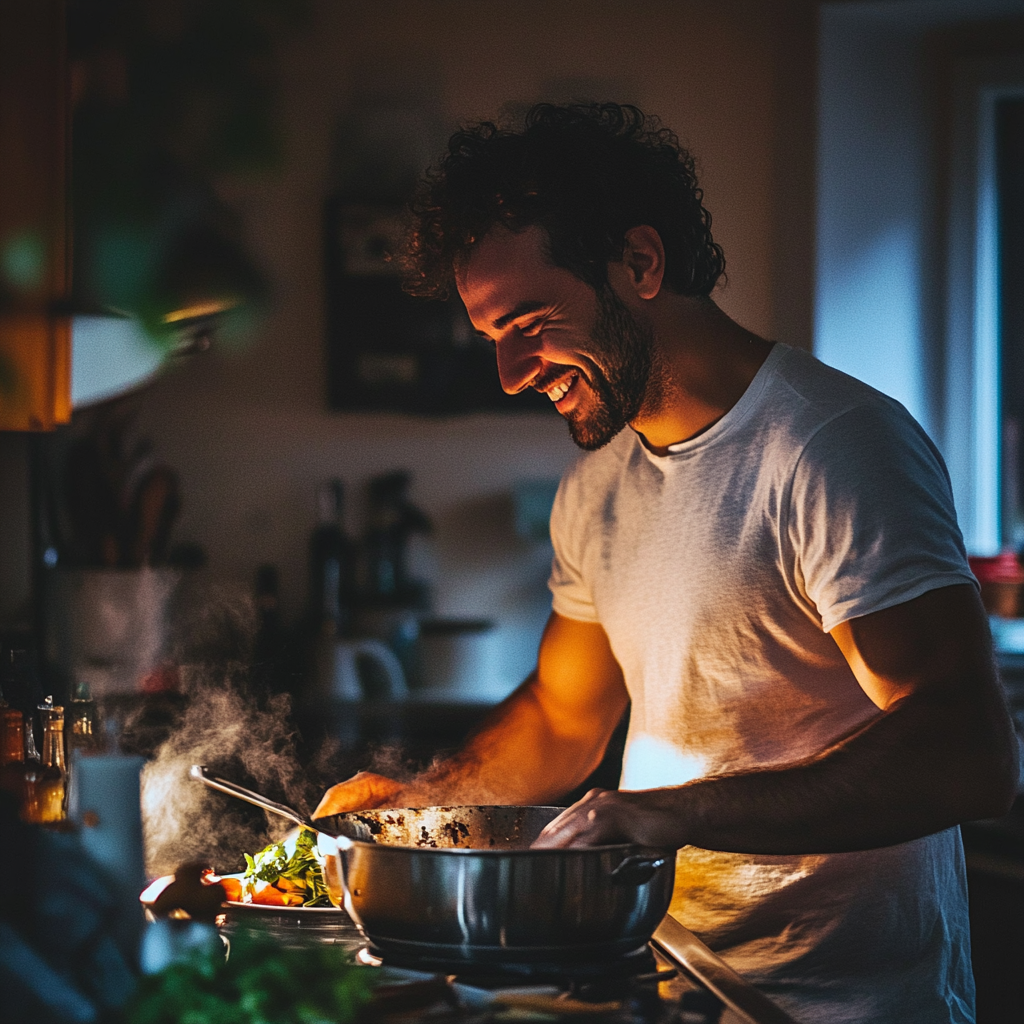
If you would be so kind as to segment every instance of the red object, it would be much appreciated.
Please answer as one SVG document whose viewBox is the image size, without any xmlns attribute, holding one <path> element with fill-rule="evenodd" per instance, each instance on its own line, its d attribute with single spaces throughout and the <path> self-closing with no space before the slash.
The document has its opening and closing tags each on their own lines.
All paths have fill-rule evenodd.
<svg viewBox="0 0 1024 1024">
<path fill-rule="evenodd" d="M 180 680 L 177 666 L 165 664 L 152 670 L 141 678 L 139 684 L 139 691 L 145 694 L 178 693 L 180 688 Z"/>
<path fill-rule="evenodd" d="M 998 583 L 1019 584 L 1024 583 L 1024 571 L 1014 552 L 1005 552 L 995 556 L 969 556 L 969 565 L 979 583 Z"/>
</svg>

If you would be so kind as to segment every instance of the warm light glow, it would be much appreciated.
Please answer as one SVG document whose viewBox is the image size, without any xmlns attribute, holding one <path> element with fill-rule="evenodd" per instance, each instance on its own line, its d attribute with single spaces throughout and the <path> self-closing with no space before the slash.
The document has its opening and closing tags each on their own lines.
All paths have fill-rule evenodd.
<svg viewBox="0 0 1024 1024">
<path fill-rule="evenodd" d="M 230 297 L 225 299 L 211 300 L 187 306 L 164 315 L 163 320 L 168 324 L 215 315 L 229 311 L 240 304 L 240 299 Z"/>
<path fill-rule="evenodd" d="M 703 757 L 690 754 L 667 742 L 652 736 L 641 734 L 630 738 L 626 748 L 620 785 L 621 789 L 638 790 L 680 785 L 701 777 L 706 773 L 706 763 Z"/>
</svg>

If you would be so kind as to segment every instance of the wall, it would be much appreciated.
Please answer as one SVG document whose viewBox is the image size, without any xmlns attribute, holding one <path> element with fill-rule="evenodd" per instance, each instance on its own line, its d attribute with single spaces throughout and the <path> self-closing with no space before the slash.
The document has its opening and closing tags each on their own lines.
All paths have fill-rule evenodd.
<svg viewBox="0 0 1024 1024">
<path fill-rule="evenodd" d="M 942 448 L 951 472 L 961 525 L 970 549 L 981 550 L 970 425 L 947 396 L 970 390 L 970 381 L 956 369 L 969 360 L 970 337 L 947 331 L 944 288 L 947 262 L 948 217 L 955 204 L 971 209 L 973 195 L 950 195 L 952 84 L 959 59 L 1011 49 L 1020 54 L 1024 37 L 1024 6 L 1017 0 L 914 0 L 905 3 L 872 1 L 823 3 L 820 22 L 814 354 L 902 401 Z"/>
<path fill-rule="evenodd" d="M 0 432 L 0 629 L 14 626 L 27 627 L 31 621 L 31 568 L 29 552 L 31 532 L 29 438 L 27 434 Z"/>
<path fill-rule="evenodd" d="M 727 254 L 729 281 L 716 298 L 729 313 L 753 330 L 806 345 L 810 336 L 811 137 L 810 122 L 812 20 L 799 5 L 776 4 L 770 17 L 757 2 L 532 2 L 418 2 L 318 3 L 316 25 L 286 46 L 281 61 L 288 146 L 286 167 L 276 180 L 224 183 L 224 190 L 245 217 L 252 247 L 273 280 L 277 303 L 258 337 L 246 349 L 210 353 L 172 371 L 140 396 L 140 426 L 182 476 L 184 507 L 176 537 L 200 542 L 209 552 L 213 572 L 248 586 L 259 561 L 275 562 L 282 571 L 286 612 L 297 613 L 305 591 L 304 546 L 313 521 L 314 486 L 322 477 L 340 475 L 357 501 L 368 475 L 403 466 L 414 473 L 412 496 L 436 521 L 435 536 L 420 562 L 434 583 L 438 613 L 496 616 L 501 626 L 497 674 L 509 686 L 528 670 L 548 605 L 545 583 L 549 549 L 513 535 L 508 494 L 518 480 L 557 477 L 576 453 L 557 415 L 529 414 L 437 420 L 331 413 L 325 409 L 323 376 L 325 359 L 321 224 L 323 200 L 331 185 L 336 124 L 366 97 L 405 105 L 414 96 L 439 125 L 438 146 L 460 121 L 496 114 L 504 105 L 584 93 L 626 98 L 661 116 L 695 151 L 716 235 Z M 360 527 L 356 506 L 349 528 Z"/>
<path fill-rule="evenodd" d="M 929 138 L 921 66 L 921 29 L 896 22 L 872 4 L 874 17 L 865 17 L 862 4 L 829 4 L 823 11 L 820 56 L 817 250 L 817 299 L 815 307 L 815 352 L 821 358 L 899 399 L 927 430 L 934 432 L 935 422 L 926 373 L 926 340 L 923 319 L 930 198 Z"/>
</svg>

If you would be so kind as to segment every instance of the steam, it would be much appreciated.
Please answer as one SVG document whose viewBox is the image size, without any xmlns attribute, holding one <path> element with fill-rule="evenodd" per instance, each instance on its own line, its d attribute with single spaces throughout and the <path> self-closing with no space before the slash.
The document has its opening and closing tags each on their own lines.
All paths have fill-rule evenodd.
<svg viewBox="0 0 1024 1024">
<path fill-rule="evenodd" d="M 404 748 L 398 744 L 381 744 L 373 749 L 369 755 L 369 762 L 366 770 L 403 782 L 408 782 L 423 768 L 409 758 Z M 443 756 L 439 755 L 433 760 L 437 762 L 443 761 Z"/>
<path fill-rule="evenodd" d="M 292 718 L 292 696 L 287 693 L 270 694 L 253 682 L 252 661 L 257 616 L 251 599 L 220 593 L 193 594 L 179 611 L 167 649 L 167 663 L 178 678 L 177 710 L 168 736 L 146 763 L 140 780 L 147 875 L 152 877 L 169 874 L 186 862 L 200 862 L 226 874 L 244 869 L 243 852 L 252 854 L 291 831 L 292 823 L 202 785 L 189 777 L 192 764 L 203 764 L 216 773 L 308 815 L 326 788 L 363 768 L 405 781 L 418 770 L 397 744 L 383 744 L 360 755 L 329 736 L 304 762 Z M 125 733 L 141 738 L 152 727 L 143 714 L 123 724 Z"/>
<path fill-rule="evenodd" d="M 206 597 L 193 613 L 179 620 L 172 658 L 184 703 L 168 736 L 142 770 L 141 793 L 147 875 L 151 877 L 168 874 L 185 862 L 198 861 L 226 874 L 244 868 L 243 852 L 255 853 L 293 827 L 286 819 L 270 815 L 189 779 L 192 764 L 205 764 L 215 772 L 307 814 L 313 794 L 301 766 L 291 716 L 291 695 L 259 693 L 250 683 L 250 666 L 256 619 L 251 601 Z"/>
<path fill-rule="evenodd" d="M 308 808 L 307 787 L 300 769 L 288 720 L 292 704 L 288 695 L 272 696 L 261 709 L 229 682 L 213 685 L 203 681 L 193 688 L 185 712 L 171 735 L 142 772 L 142 800 L 147 872 L 150 877 L 171 873 L 183 862 L 200 861 L 224 872 L 239 870 L 242 852 L 254 853 L 293 827 L 284 819 L 266 815 L 189 779 L 191 764 L 202 763 L 236 780 L 244 780 L 260 792 L 278 799 L 282 791 L 286 802 L 307 814 Z"/>
</svg>

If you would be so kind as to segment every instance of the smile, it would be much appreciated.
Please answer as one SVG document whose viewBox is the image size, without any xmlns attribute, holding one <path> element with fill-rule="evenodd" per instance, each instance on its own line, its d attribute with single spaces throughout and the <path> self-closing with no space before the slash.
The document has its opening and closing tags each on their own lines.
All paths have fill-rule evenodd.
<svg viewBox="0 0 1024 1024">
<path fill-rule="evenodd" d="M 577 374 L 572 374 L 568 379 L 559 382 L 549 388 L 545 392 L 552 402 L 557 403 L 565 396 L 572 387 L 577 378 Z"/>
</svg>

